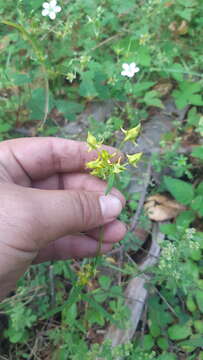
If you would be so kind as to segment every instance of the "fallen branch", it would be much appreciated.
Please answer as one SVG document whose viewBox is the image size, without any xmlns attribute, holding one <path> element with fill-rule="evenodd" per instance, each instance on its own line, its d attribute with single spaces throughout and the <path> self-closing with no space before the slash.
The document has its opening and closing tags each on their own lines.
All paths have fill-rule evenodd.
<svg viewBox="0 0 203 360">
<path fill-rule="evenodd" d="M 110 326 L 104 339 L 110 339 L 112 343 L 112 347 L 129 342 L 135 334 L 138 324 L 141 318 L 145 303 L 146 303 L 148 292 L 145 286 L 150 279 L 150 274 L 143 274 L 132 279 L 131 279 L 125 291 L 124 295 L 126 299 L 125 304 L 131 311 L 131 322 L 130 326 L 126 329 L 121 329 L 117 328 L 113 325 Z M 149 268 L 157 263 L 160 253 L 160 248 L 159 243 L 164 240 L 164 235 L 160 232 L 159 227 L 159 223 L 154 223 L 152 230 L 152 241 L 150 249 L 148 254 L 144 260 L 139 266 L 139 270 L 143 272 Z M 123 360 L 120 357 L 115 360 Z"/>
</svg>

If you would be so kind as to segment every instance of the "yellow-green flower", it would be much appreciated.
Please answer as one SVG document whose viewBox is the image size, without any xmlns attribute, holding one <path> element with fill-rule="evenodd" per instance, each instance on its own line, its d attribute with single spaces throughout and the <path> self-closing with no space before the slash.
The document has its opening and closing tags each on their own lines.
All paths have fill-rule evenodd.
<svg viewBox="0 0 203 360">
<path fill-rule="evenodd" d="M 96 150 L 100 147 L 101 147 L 103 141 L 97 141 L 96 137 L 89 132 L 88 133 L 87 142 L 89 149 L 88 147 L 88 151 L 95 150 Z"/>
<path fill-rule="evenodd" d="M 92 161 L 86 163 L 86 167 L 90 169 L 94 169 L 101 168 L 102 166 L 101 160 L 99 155 L 98 158 L 96 160 L 92 160 Z"/>
<path fill-rule="evenodd" d="M 98 153 L 98 158 L 95 160 L 88 162 L 86 165 L 87 168 L 91 169 L 91 170 L 90 174 L 96 176 L 105 180 L 109 178 L 109 176 L 113 174 L 117 174 L 125 170 L 126 170 L 126 165 L 120 165 L 121 159 L 120 157 L 117 161 L 118 162 L 112 162 L 111 159 L 115 156 L 115 152 L 114 154 L 110 154 L 105 150 L 103 149 L 102 151 Z"/>
<path fill-rule="evenodd" d="M 90 280 L 95 277 L 98 272 L 95 268 L 93 268 L 91 264 L 87 264 L 83 266 L 81 270 L 77 272 L 78 279 L 77 280 L 77 284 L 80 285 L 84 286 L 88 284 L 89 284 Z"/>
<path fill-rule="evenodd" d="M 131 129 L 127 130 L 121 129 L 122 131 L 125 135 L 124 142 L 129 141 L 135 142 L 135 141 L 138 136 L 140 131 L 141 126 L 139 123 L 139 125 Z"/>
<path fill-rule="evenodd" d="M 112 173 L 113 173 L 117 174 L 122 172 L 126 170 L 126 166 L 125 165 L 121 165 L 120 163 L 121 159 L 120 157 L 117 162 L 112 164 Z"/>
<path fill-rule="evenodd" d="M 106 150 L 101 150 L 103 151 L 99 152 L 98 157 L 97 159 L 89 162 L 86 165 L 87 168 L 92 169 L 91 174 L 100 178 L 104 179 L 104 180 L 108 178 L 108 177 L 112 172 L 112 166 L 111 159 L 114 155 L 109 154 Z"/>
<path fill-rule="evenodd" d="M 140 161 L 142 154 L 143 153 L 136 153 L 132 155 L 127 155 L 128 160 L 129 164 L 135 167 L 136 167 L 138 162 Z"/>
</svg>

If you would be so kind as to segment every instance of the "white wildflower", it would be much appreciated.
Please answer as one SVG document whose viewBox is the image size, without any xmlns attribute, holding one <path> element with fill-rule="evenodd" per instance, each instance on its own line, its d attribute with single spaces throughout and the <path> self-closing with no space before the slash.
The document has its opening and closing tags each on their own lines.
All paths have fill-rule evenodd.
<svg viewBox="0 0 203 360">
<path fill-rule="evenodd" d="M 190 249 L 193 250 L 199 250 L 200 248 L 200 244 L 197 242 L 190 240 L 188 244 Z"/>
<path fill-rule="evenodd" d="M 44 2 L 42 6 L 43 6 L 44 9 L 42 11 L 42 15 L 45 16 L 49 16 L 50 19 L 54 20 L 56 18 L 56 14 L 61 11 L 61 7 L 57 5 L 57 1 L 56 0 L 52 0 L 48 3 L 49 2 Z"/>
<path fill-rule="evenodd" d="M 196 232 L 196 229 L 194 228 L 188 228 L 189 229 L 186 229 L 185 233 L 186 235 L 186 239 L 189 240 L 193 240 L 194 236 Z"/>
<path fill-rule="evenodd" d="M 129 64 L 125 63 L 122 65 L 123 71 L 121 73 L 122 76 L 133 77 L 135 73 L 136 73 L 140 70 L 139 67 L 138 68 L 134 62 Z"/>
</svg>

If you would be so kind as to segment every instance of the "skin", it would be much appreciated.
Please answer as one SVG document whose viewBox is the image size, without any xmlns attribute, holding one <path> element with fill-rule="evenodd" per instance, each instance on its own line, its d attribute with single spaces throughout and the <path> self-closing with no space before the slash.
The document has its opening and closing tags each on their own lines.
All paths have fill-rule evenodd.
<svg viewBox="0 0 203 360">
<path fill-rule="evenodd" d="M 118 190 L 112 189 L 111 194 L 105 197 L 106 183 L 88 174 L 85 165 L 87 161 L 94 160 L 97 156 L 96 151 L 87 152 L 87 147 L 85 143 L 57 138 L 27 138 L 5 141 L 0 144 L 0 227 L 1 231 L 0 246 L 0 299 L 4 298 L 16 285 L 17 281 L 31 264 L 53 260 L 58 260 L 70 258 L 79 258 L 95 256 L 98 248 L 99 226 L 104 225 L 104 238 L 101 252 L 105 253 L 111 250 L 114 243 L 122 239 L 126 231 L 125 225 L 116 219 L 125 203 L 125 199 Z M 115 153 L 115 149 L 103 146 L 111 153 Z M 109 197 L 110 204 L 106 201 Z"/>
</svg>

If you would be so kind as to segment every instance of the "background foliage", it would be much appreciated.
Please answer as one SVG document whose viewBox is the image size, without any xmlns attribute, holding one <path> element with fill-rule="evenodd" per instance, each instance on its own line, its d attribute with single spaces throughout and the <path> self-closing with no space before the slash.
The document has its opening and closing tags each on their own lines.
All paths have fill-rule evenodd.
<svg viewBox="0 0 203 360">
<path fill-rule="evenodd" d="M 202 109 L 203 65 L 202 47 L 203 43 L 203 4 L 201 0 L 125 0 L 78 0 L 60 1 L 61 10 L 54 21 L 42 16 L 42 0 L 0 1 L 0 134 L 1 140 L 28 135 L 55 135 L 70 137 L 63 129 L 71 122 L 78 123 L 78 116 L 93 102 L 113 101 L 114 113 L 102 123 L 92 118 L 88 119 L 89 130 L 114 146 L 117 142 L 117 133 L 121 127 L 128 128 L 147 122 L 154 112 L 164 111 L 166 98 L 170 96 L 178 109 L 186 114 L 182 122 L 178 119 L 173 118 L 173 129 L 162 138 L 160 154 L 153 155 L 153 167 L 160 174 L 164 174 L 167 168 L 167 176 L 162 176 L 159 184 L 151 184 L 150 192 L 166 192 L 187 208 L 174 222 L 162 226 L 162 231 L 166 236 L 159 265 L 152 270 L 153 280 L 148 284 L 150 295 L 147 304 L 147 313 L 143 329 L 131 343 L 112 349 L 107 341 L 101 345 L 103 331 L 110 322 L 120 327 L 128 326 L 130 315 L 124 304 L 123 290 L 129 277 L 137 273 L 136 263 L 110 264 L 108 257 L 100 259 L 101 265 L 110 269 L 108 274 L 100 274 L 84 286 L 77 286 L 78 270 L 87 275 L 86 259 L 81 262 L 69 261 L 40 265 L 31 268 L 19 282 L 16 293 L 1 304 L 0 346 L 3 359 L 94 359 L 98 356 L 108 360 L 122 356 L 126 359 L 157 359 L 161 360 L 192 359 L 203 360 L 203 269 L 202 264 L 203 236 L 202 222 L 203 210 L 202 147 L 203 121 Z M 122 179 L 120 187 L 128 199 L 127 207 L 121 217 L 128 224 L 138 205 L 138 198 L 126 190 L 132 175 L 126 174 Z M 131 81 L 121 76 L 122 64 L 135 62 L 141 69 Z M 129 252 L 140 247 L 135 237 L 128 233 L 123 242 L 124 250 Z M 120 283 L 109 273 L 113 265 L 122 274 Z M 149 226 L 149 219 L 142 213 L 143 227 Z M 186 150 L 183 155 L 179 149 L 186 144 Z"/>
</svg>

